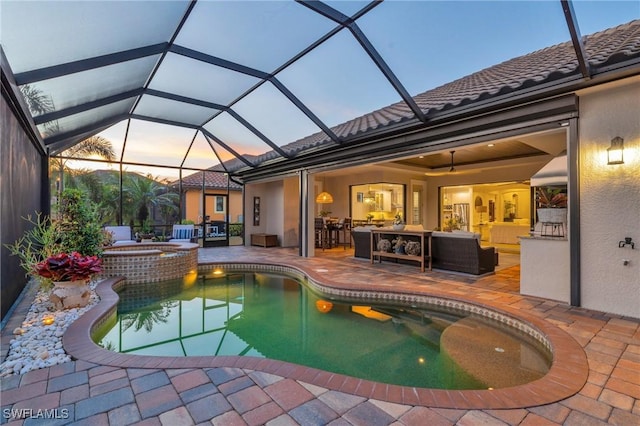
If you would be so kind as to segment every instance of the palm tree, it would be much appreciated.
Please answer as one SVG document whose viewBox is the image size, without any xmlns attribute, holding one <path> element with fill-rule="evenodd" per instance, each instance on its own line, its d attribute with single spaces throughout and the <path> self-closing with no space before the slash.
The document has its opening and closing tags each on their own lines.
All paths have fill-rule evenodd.
<svg viewBox="0 0 640 426">
<path fill-rule="evenodd" d="M 177 211 L 179 198 L 178 194 L 169 191 L 166 185 L 163 185 L 158 182 L 150 175 L 146 176 L 134 175 L 126 175 L 123 186 L 123 193 L 130 197 L 135 211 L 136 218 L 139 222 L 140 226 L 143 227 L 149 216 L 149 212 L 153 207 L 157 207 L 171 211 Z"/>
<path fill-rule="evenodd" d="M 84 140 L 70 148 L 62 152 L 59 157 L 53 157 L 51 160 L 51 168 L 52 174 L 57 171 L 60 175 L 56 190 L 59 198 L 65 186 L 65 171 L 67 172 L 68 180 L 73 181 L 75 176 L 81 175 L 86 176 L 86 172 L 76 172 L 69 170 L 66 166 L 67 161 L 60 157 L 83 158 L 94 156 L 98 156 L 110 162 L 115 161 L 115 152 L 112 144 L 109 140 L 97 135 Z M 35 116 L 55 111 L 55 105 L 51 96 L 46 94 L 40 89 L 31 85 L 28 84 L 20 86 L 20 90 L 30 112 Z M 58 120 L 54 120 L 44 124 L 44 135 L 51 135 L 59 132 Z M 71 187 L 79 187 L 80 185 L 72 182 Z"/>
<path fill-rule="evenodd" d="M 178 305 L 178 301 L 164 301 L 153 305 L 144 307 L 142 311 L 124 314 L 121 319 L 122 327 L 122 333 L 134 326 L 135 331 L 139 331 L 144 328 L 145 331 L 150 332 L 152 331 L 154 325 L 162 323 L 167 323 L 171 314 L 173 308 Z"/>
<path fill-rule="evenodd" d="M 107 139 L 96 135 L 82 141 L 61 153 L 59 157 L 68 157 L 80 159 L 92 156 L 98 156 L 110 162 L 115 161 L 115 152 L 112 143 Z M 72 171 L 67 166 L 68 159 L 52 157 L 51 161 L 52 173 L 56 172 L 60 173 L 60 178 L 57 190 L 60 194 L 64 188 L 64 175 L 66 171 L 71 181 L 77 174 Z"/>
</svg>

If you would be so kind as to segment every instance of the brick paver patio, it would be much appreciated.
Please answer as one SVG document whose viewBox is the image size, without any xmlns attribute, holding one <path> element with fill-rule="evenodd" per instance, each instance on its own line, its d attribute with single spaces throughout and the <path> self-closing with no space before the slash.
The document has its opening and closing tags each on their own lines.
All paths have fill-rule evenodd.
<svg viewBox="0 0 640 426">
<path fill-rule="evenodd" d="M 293 425 L 297 424 L 370 425 L 478 425 L 537 425 L 554 424 L 577 425 L 640 425 L 640 320 L 576 308 L 552 301 L 518 295 L 519 270 L 517 266 L 499 271 L 494 275 L 477 279 L 464 276 L 433 272 L 422 274 L 413 266 L 385 263 L 372 265 L 345 255 L 342 248 L 321 253 L 316 258 L 302 259 L 289 249 L 231 247 L 200 250 L 200 262 L 281 262 L 285 259 L 302 265 L 309 270 L 331 269 L 331 279 L 348 281 L 366 287 L 382 274 L 393 274 L 401 286 L 412 286 L 506 306 L 535 316 L 567 332 L 585 351 L 589 367 L 587 382 L 577 394 L 554 403 L 526 408 L 472 410 L 448 409 L 419 404 L 400 404 L 341 391 L 253 368 L 221 367 L 191 368 L 138 368 L 116 367 L 82 360 L 1 379 L 2 423 L 31 425 L 50 424 L 124 425 L 129 424 L 170 425 L 208 424 L 231 425 Z M 28 295 L 3 330 L 3 358 L 13 330 L 19 323 L 30 302 Z M 512 395 L 517 399 L 527 395 Z"/>
</svg>

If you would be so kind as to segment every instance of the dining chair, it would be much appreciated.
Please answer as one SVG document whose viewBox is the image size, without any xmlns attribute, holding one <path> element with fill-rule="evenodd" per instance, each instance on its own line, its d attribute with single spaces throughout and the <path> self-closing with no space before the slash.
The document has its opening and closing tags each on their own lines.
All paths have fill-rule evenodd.
<svg viewBox="0 0 640 426">
<path fill-rule="evenodd" d="M 326 231 L 325 220 L 321 217 L 317 217 L 314 222 L 315 242 L 315 247 L 322 247 L 323 252 L 326 244 Z"/>
<path fill-rule="evenodd" d="M 336 229 L 336 245 L 342 244 L 346 251 L 347 240 L 350 248 L 352 247 L 351 239 L 351 235 L 352 219 L 348 217 L 339 220 Z M 342 234 L 342 242 L 340 242 L 340 234 Z"/>
</svg>

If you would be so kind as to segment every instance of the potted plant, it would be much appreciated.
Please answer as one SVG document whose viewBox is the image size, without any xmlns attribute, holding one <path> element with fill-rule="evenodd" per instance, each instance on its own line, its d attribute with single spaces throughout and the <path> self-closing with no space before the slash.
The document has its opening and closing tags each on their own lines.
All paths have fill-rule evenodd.
<svg viewBox="0 0 640 426">
<path fill-rule="evenodd" d="M 140 231 L 136 233 L 136 240 L 140 242 L 152 242 L 155 237 L 155 234 L 153 228 L 148 220 L 144 221 Z"/>
<path fill-rule="evenodd" d="M 36 275 L 53 283 L 54 287 L 50 295 L 50 299 L 56 309 L 64 309 L 87 306 L 90 296 L 90 290 L 88 286 L 88 282 L 92 276 L 101 272 L 101 259 L 96 256 L 84 256 L 77 252 L 68 253 L 63 252 L 48 257 L 34 265 L 33 275 Z"/>
<path fill-rule="evenodd" d="M 548 223 L 566 223 L 567 215 L 567 197 L 564 188 L 539 187 L 536 189 L 537 211 L 539 222 Z"/>
<path fill-rule="evenodd" d="M 459 230 L 460 228 L 460 224 L 455 216 L 448 219 L 444 221 L 443 231 L 447 232 L 451 232 L 454 230 Z"/>
<path fill-rule="evenodd" d="M 39 213 L 35 219 L 30 216 L 25 218 L 32 226 L 24 235 L 12 244 L 6 246 L 12 254 L 19 258 L 21 266 L 28 275 L 39 281 L 43 288 L 49 287 L 53 281 L 64 282 L 66 287 L 72 287 L 74 294 L 79 292 L 80 298 L 78 304 L 87 303 L 90 294 L 86 279 L 99 272 L 101 255 L 107 234 L 100 227 L 95 207 L 83 194 L 76 190 L 64 189 L 59 204 L 59 220 L 54 220 Z M 58 309 L 77 304 L 71 300 L 63 302 L 68 296 L 64 292 L 54 296 L 52 292 L 50 297 Z M 68 284 L 74 282 L 73 286 Z"/>
<path fill-rule="evenodd" d="M 319 216 L 325 218 L 323 217 L 328 217 L 331 213 L 331 211 L 328 211 L 322 210 L 319 212 Z"/>
</svg>

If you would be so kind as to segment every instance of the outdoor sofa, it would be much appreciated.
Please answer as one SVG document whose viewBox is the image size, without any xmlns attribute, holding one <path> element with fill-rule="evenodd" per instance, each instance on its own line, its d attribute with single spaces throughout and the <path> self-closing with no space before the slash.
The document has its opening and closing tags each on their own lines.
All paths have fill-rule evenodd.
<svg viewBox="0 0 640 426">
<path fill-rule="evenodd" d="M 479 241 L 479 234 L 468 232 L 446 232 L 434 231 L 432 234 L 432 268 L 467 273 L 476 275 L 480 275 L 494 272 L 496 263 L 495 247 L 491 247 L 481 248 Z"/>
<path fill-rule="evenodd" d="M 471 232 L 446 232 L 432 231 L 432 268 L 479 275 L 495 272 L 496 254 L 494 247 L 482 248 L 479 243 L 479 235 Z M 371 255 L 370 228 L 364 227 L 358 227 L 351 229 L 354 243 L 354 257 L 369 259 Z M 393 238 L 393 230 L 389 229 L 389 238 Z M 423 247 L 423 253 L 428 252 L 428 248 Z"/>
</svg>

